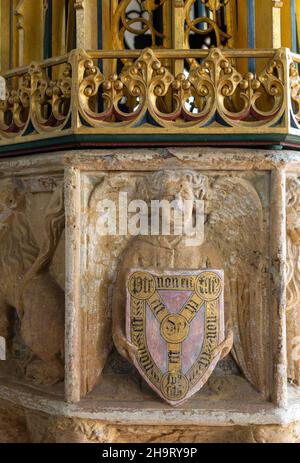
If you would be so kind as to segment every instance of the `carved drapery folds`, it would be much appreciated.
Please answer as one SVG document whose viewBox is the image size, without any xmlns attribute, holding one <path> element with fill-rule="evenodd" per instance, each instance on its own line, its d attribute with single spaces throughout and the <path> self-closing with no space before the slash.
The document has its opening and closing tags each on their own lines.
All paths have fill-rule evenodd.
<svg viewBox="0 0 300 463">
<path fill-rule="evenodd" d="M 64 292 L 52 274 L 50 267 L 64 228 L 64 212 L 63 189 L 61 184 L 56 185 L 52 194 L 53 184 L 17 178 L 9 178 L 0 181 L 0 230 L 1 242 L 0 265 L 1 276 L 0 293 L 0 333 L 7 341 L 9 359 L 17 363 L 17 369 L 22 371 L 26 378 L 38 384 L 45 384 L 50 385 L 64 379 Z M 45 211 L 43 218 L 36 228 L 31 224 L 36 223 L 36 218 L 29 218 L 30 204 L 33 200 L 32 195 L 45 194 L 41 200 Z M 14 358 L 14 349 L 23 352 L 18 358 Z M 36 195 L 34 201 L 39 201 Z"/>
</svg>

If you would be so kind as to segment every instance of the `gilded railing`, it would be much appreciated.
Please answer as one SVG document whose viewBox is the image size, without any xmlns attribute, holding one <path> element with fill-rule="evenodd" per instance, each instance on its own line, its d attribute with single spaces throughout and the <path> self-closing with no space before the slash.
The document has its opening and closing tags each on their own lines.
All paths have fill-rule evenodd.
<svg viewBox="0 0 300 463">
<path fill-rule="evenodd" d="M 177 141 L 193 135 L 193 141 L 213 141 L 214 136 L 240 135 L 247 134 L 255 139 L 256 135 L 300 135 L 300 80 L 298 70 L 300 56 L 291 53 L 288 49 L 270 50 L 239 50 L 214 48 L 209 50 L 158 50 L 146 49 L 142 51 L 86 51 L 78 49 L 63 57 L 48 60 L 8 72 L 4 75 L 6 82 L 6 99 L 0 102 L 0 145 L 5 146 L 45 139 L 59 138 L 69 135 L 90 137 L 99 142 L 107 140 L 118 142 L 119 137 L 126 141 L 127 134 L 134 141 L 134 136 L 159 135 L 159 141 L 164 141 L 164 137 L 174 135 Z M 242 72 L 249 60 L 252 72 Z"/>
</svg>

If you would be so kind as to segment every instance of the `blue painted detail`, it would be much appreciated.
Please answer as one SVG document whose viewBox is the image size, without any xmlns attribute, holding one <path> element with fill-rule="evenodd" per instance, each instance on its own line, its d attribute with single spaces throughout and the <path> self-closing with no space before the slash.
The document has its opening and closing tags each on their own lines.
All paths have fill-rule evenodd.
<svg viewBox="0 0 300 463">
<path fill-rule="evenodd" d="M 24 136 L 29 135 L 35 131 L 35 129 L 31 121 L 30 121 L 23 135 Z"/>
<path fill-rule="evenodd" d="M 48 0 L 47 4 L 48 4 L 45 16 L 45 25 L 44 44 L 44 59 L 49 59 L 52 55 L 52 0 Z"/>
<path fill-rule="evenodd" d="M 194 8 L 195 10 L 195 18 L 204 17 L 208 16 L 207 15 L 207 11 L 205 5 L 203 4 L 199 1 L 198 0 L 195 4 Z M 198 29 L 203 30 L 204 30 L 205 26 L 205 23 L 199 23 L 197 26 Z"/>
<path fill-rule="evenodd" d="M 152 117 L 148 111 L 149 110 L 147 110 L 143 117 L 140 121 L 135 124 L 134 123 L 134 127 L 140 127 L 147 123 L 151 124 L 151 126 L 157 127 L 161 127 Z"/>
<path fill-rule="evenodd" d="M 255 0 L 248 0 L 248 48 L 255 48 Z"/>
<path fill-rule="evenodd" d="M 271 124 L 272 129 L 273 127 L 277 127 L 281 125 L 284 117 L 283 115 L 279 120 L 279 121 L 272 125 Z"/>
<path fill-rule="evenodd" d="M 207 122 L 204 126 L 204 127 L 208 127 L 209 126 L 213 123 L 217 121 L 217 114 L 215 113 L 211 118 L 211 119 L 207 121 Z"/>
<path fill-rule="evenodd" d="M 248 48 L 255 48 L 255 0 L 248 0 Z M 249 61 L 249 71 L 253 73 L 257 72 L 256 71 L 256 63 L 254 58 L 250 58 Z"/>
<path fill-rule="evenodd" d="M 157 123 L 152 117 L 148 111 L 147 111 L 146 116 L 147 118 L 146 122 L 156 127 L 161 127 L 160 124 Z"/>
<path fill-rule="evenodd" d="M 88 128 L 93 127 L 86 121 L 85 121 L 81 115 L 79 115 L 81 124 L 86 127 L 90 127 Z"/>
<path fill-rule="evenodd" d="M 68 21 L 69 7 L 69 0 L 65 0 L 65 43 L 67 43 L 67 25 Z"/>
<path fill-rule="evenodd" d="M 216 122 L 217 122 L 223 126 L 226 127 L 230 127 L 230 125 L 221 117 L 219 113 L 216 113 L 215 118 Z"/>
<path fill-rule="evenodd" d="M 299 129 L 299 127 L 296 122 L 294 118 L 295 117 L 292 111 L 290 111 L 290 126 L 295 129 Z"/>
<path fill-rule="evenodd" d="M 71 128 L 72 118 L 71 114 L 70 117 L 69 117 L 67 122 L 66 125 L 65 125 L 63 130 L 65 130 Z"/>
</svg>

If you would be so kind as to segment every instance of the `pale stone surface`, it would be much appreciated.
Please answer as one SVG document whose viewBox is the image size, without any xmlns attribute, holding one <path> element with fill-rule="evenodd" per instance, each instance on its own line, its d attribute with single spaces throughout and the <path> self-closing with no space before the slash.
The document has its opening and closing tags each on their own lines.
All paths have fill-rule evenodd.
<svg viewBox="0 0 300 463">
<path fill-rule="evenodd" d="M 99 282 L 95 285 L 89 284 L 89 291 L 82 292 L 82 305 L 93 329 L 100 329 L 87 343 L 86 348 L 90 353 L 89 360 L 96 356 L 90 351 L 97 349 L 94 344 L 97 337 L 104 340 L 111 315 L 111 306 L 118 308 L 113 315 L 113 332 L 115 345 L 126 358 L 124 329 L 125 309 L 119 310 L 125 306 L 125 281 L 124 277 L 131 268 L 138 267 L 158 269 L 203 268 L 219 268 L 225 270 L 225 319 L 232 319 L 235 332 L 234 356 L 247 379 L 266 396 L 270 393 L 269 376 L 268 370 L 270 350 L 265 344 L 269 339 L 269 310 L 267 294 L 268 276 L 264 270 L 267 266 L 269 257 L 268 238 L 270 219 L 268 207 L 269 177 L 264 173 L 223 171 L 218 173 L 214 172 L 206 172 L 205 179 L 209 189 L 209 199 L 205 201 L 207 219 L 204 243 L 196 249 L 186 247 L 184 239 L 171 245 L 164 237 L 141 236 L 133 239 L 129 236 L 104 237 L 97 233 L 97 203 L 105 198 L 117 200 L 119 191 L 128 191 L 128 198 L 147 198 L 149 189 L 151 198 L 156 197 L 162 181 L 161 176 L 138 173 L 110 173 L 96 181 L 96 174 L 84 174 L 84 197 L 89 198 L 87 210 L 83 204 L 85 220 L 82 224 L 83 262 L 81 278 Z M 82 384 L 90 390 L 93 386 L 94 366 L 86 363 L 88 383 Z M 252 313 L 256 327 L 255 331 L 248 321 L 250 312 L 254 306 L 258 309 Z M 105 350 L 101 349 L 103 357 L 98 369 L 102 369 L 106 361 L 104 356 Z M 140 196 L 140 181 L 147 191 L 144 196 Z M 114 283 L 118 267 L 122 276 Z M 95 318 L 101 309 L 103 314 L 97 322 Z M 116 300 L 112 306 L 110 301 L 112 292 Z M 239 303 L 242 299 L 244 308 L 239 311 Z M 172 197 L 176 194 L 176 182 Z M 100 287 L 100 301 L 97 295 Z M 103 318 L 107 320 L 107 326 L 103 322 Z M 95 310 L 96 303 L 100 309 Z M 101 358 L 98 353 L 99 363 Z"/>
<path fill-rule="evenodd" d="M 26 178 L 12 177 L 0 180 L 1 248 L 0 266 L 1 270 L 0 297 L 0 333 L 6 340 L 11 363 L 16 363 L 17 367 L 23 371 L 25 377 L 36 383 L 53 384 L 64 379 L 63 357 L 64 353 L 64 292 L 53 275 L 54 268 L 50 269 L 53 257 L 64 228 L 64 212 L 62 180 L 58 186 L 53 178 L 49 186 L 44 184 L 47 179 L 37 178 L 34 183 Z"/>
<path fill-rule="evenodd" d="M 300 158 L 298 152 L 201 148 L 136 149 L 112 149 L 37 155 L 0 161 L 0 191 L 1 281 L 0 334 L 8 340 L 9 360 L 0 364 L 0 440 L 5 441 L 64 442 L 263 442 L 298 441 L 300 417 L 299 367 L 297 339 L 300 335 L 298 305 L 298 209 Z M 129 200 L 139 198 L 140 191 L 156 195 L 159 184 L 152 181 L 166 171 L 171 173 L 188 171 L 206 178 L 209 194 L 206 204 L 205 248 L 200 257 L 217 263 L 201 262 L 201 267 L 222 268 L 225 274 L 225 318 L 232 318 L 233 348 L 231 353 L 216 370 L 207 384 L 194 398 L 175 410 L 161 402 L 143 382 L 132 367 L 113 350 L 113 336 L 116 344 L 123 334 L 124 315 L 115 316 L 112 296 L 123 297 L 116 280 L 117 270 L 124 260 L 124 254 L 132 245 L 130 236 L 100 237 L 97 227 L 99 201 L 104 198 L 117 199 L 119 191 L 127 191 Z M 136 239 L 133 255 L 145 261 L 145 268 L 156 259 L 158 268 L 171 261 L 169 268 L 178 269 L 184 259 L 183 250 L 173 251 L 173 258 L 153 252 L 143 239 Z M 62 210 L 61 194 L 64 183 L 65 205 Z M 65 289 L 65 324 L 62 316 Z M 18 248 L 17 258 L 10 252 Z M 64 214 L 67 229 L 63 233 Z M 64 361 L 65 374 L 60 370 Z M 288 388 L 288 380 L 295 385 Z M 66 263 L 64 252 L 66 242 Z"/>
<path fill-rule="evenodd" d="M 224 425 L 214 426 L 176 425 L 159 425 L 110 424 L 100 420 L 69 418 L 63 418 L 33 411 L 28 411 L 1 401 L 0 406 L 0 423 L 1 429 L 0 442 L 10 443 L 15 442 L 54 443 L 126 443 L 130 442 L 141 443 L 261 443 L 269 442 L 300 443 L 300 424 L 295 423 L 280 426 L 276 425 Z"/>
</svg>

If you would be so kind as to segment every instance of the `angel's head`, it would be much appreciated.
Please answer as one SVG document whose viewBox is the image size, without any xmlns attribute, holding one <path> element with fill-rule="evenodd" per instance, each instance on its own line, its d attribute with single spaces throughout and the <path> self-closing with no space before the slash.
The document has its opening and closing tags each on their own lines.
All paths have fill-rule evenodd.
<svg viewBox="0 0 300 463">
<path fill-rule="evenodd" d="M 177 200 L 179 204 L 185 202 L 186 217 L 189 217 L 194 212 L 195 208 L 196 200 L 205 200 L 208 193 L 208 178 L 192 171 L 167 171 L 159 171 L 152 174 L 145 180 L 142 183 L 142 196 L 149 202 L 155 200 L 161 201 L 165 200 L 171 203 Z M 173 211 L 169 217 L 169 212 L 167 209 L 162 209 L 162 214 L 166 211 L 172 224 L 174 220 L 174 211 Z"/>
<path fill-rule="evenodd" d="M 179 197 L 182 199 L 204 200 L 206 198 L 208 190 L 208 179 L 204 176 L 191 171 L 177 171 L 171 170 L 173 171 L 164 170 L 166 171 L 159 171 L 151 174 L 143 181 L 142 188 L 144 188 L 144 195 L 149 200 L 160 200 L 164 199 L 171 200 Z"/>
</svg>

